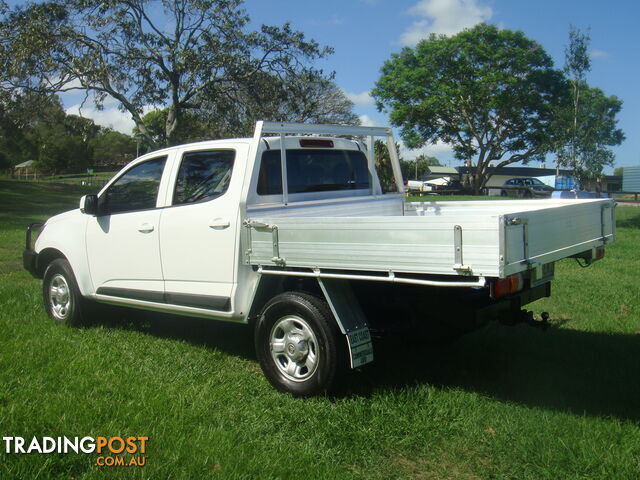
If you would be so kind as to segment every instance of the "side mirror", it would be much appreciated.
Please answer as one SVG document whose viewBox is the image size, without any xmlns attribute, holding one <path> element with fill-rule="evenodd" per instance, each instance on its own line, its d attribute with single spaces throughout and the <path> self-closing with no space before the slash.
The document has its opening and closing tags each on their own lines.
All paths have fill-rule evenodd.
<svg viewBox="0 0 640 480">
<path fill-rule="evenodd" d="M 98 208 L 98 197 L 94 194 L 89 194 L 91 195 L 86 195 L 81 198 L 79 207 L 82 213 L 89 215 L 96 215 Z"/>
</svg>

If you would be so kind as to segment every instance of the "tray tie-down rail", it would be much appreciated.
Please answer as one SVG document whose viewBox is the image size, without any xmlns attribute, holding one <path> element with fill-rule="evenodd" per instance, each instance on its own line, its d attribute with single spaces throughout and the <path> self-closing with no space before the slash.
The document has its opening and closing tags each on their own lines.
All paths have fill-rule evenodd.
<svg viewBox="0 0 640 480">
<path fill-rule="evenodd" d="M 285 259 L 280 256 L 279 247 L 278 226 L 274 224 L 270 224 L 250 219 L 246 219 L 243 223 L 247 227 L 249 234 L 249 240 L 251 237 L 251 229 L 266 231 L 270 231 L 272 234 L 272 239 L 273 255 L 271 261 L 280 266 L 284 266 L 286 263 Z M 250 248 L 246 252 L 248 257 L 252 252 Z M 249 241 L 249 245 L 251 245 L 251 241 Z"/>
<path fill-rule="evenodd" d="M 460 275 L 472 275 L 472 267 L 469 265 L 465 265 L 463 261 L 463 233 L 461 225 L 454 225 L 454 262 L 453 269 L 457 271 Z"/>
</svg>

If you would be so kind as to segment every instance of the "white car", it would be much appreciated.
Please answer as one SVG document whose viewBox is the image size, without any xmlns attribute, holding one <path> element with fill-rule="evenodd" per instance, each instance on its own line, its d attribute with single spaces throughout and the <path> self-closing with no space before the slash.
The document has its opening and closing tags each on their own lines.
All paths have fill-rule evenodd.
<svg viewBox="0 0 640 480">
<path fill-rule="evenodd" d="M 75 326 L 92 314 L 88 307 L 104 303 L 255 325 L 256 354 L 267 378 L 279 390 L 305 397 L 330 390 L 343 372 L 374 361 L 371 331 L 405 328 L 413 335 L 443 329 L 455 335 L 483 326 L 490 318 L 508 322 L 532 320 L 522 306 L 549 295 L 555 260 L 576 255 L 591 263 L 602 256 L 605 244 L 614 239 L 614 203 L 610 200 L 564 200 L 480 202 L 405 203 L 403 193 L 382 194 L 372 153 L 375 136 L 387 138 L 398 192 L 403 190 L 401 173 L 391 128 L 287 124 L 258 122 L 253 138 L 209 141 L 173 147 L 149 153 L 131 162 L 96 195 L 82 197 L 79 208 L 50 218 L 40 229 L 34 247 L 31 238 L 38 225 L 29 226 L 23 265 L 42 280 L 45 309 L 53 320 Z M 366 144 L 337 136 L 365 136 Z"/>
</svg>

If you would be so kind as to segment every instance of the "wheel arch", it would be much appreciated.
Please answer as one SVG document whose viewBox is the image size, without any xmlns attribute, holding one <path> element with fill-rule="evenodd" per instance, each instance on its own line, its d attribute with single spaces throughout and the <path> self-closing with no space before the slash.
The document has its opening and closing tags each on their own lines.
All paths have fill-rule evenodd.
<svg viewBox="0 0 640 480">
<path fill-rule="evenodd" d="M 348 337 L 353 333 L 365 331 L 364 336 L 370 340 L 369 323 L 361 305 L 363 299 L 354 292 L 353 285 L 355 280 L 307 277 L 268 275 L 262 275 L 250 310 L 249 321 L 257 320 L 269 300 L 282 293 L 289 292 L 301 292 L 310 294 L 322 299 L 326 302 L 333 317 L 334 322 L 342 334 Z M 351 357 L 351 364 L 352 368 L 371 362 L 373 358 L 373 353 L 369 357 L 363 356 L 357 364 Z"/>
<path fill-rule="evenodd" d="M 39 278 L 43 278 L 45 273 L 46 269 L 50 263 L 57 259 L 64 259 L 68 261 L 68 258 L 59 250 L 55 248 L 49 247 L 42 250 L 37 256 L 36 269 Z"/>
<path fill-rule="evenodd" d="M 248 319 L 250 321 L 258 317 L 270 299 L 281 293 L 292 291 L 299 291 L 309 293 L 327 300 L 324 295 L 318 283 L 317 279 L 313 278 L 296 276 L 262 275 L 258 283 L 254 297 L 249 310 Z"/>
<path fill-rule="evenodd" d="M 93 293 L 93 287 L 88 270 L 88 265 L 85 259 L 80 255 L 69 255 L 54 246 L 48 246 L 38 252 L 36 264 L 36 271 L 39 277 L 43 279 L 47 266 L 56 259 L 64 259 L 68 261 L 74 274 L 79 289 L 82 295 L 86 296 Z"/>
</svg>

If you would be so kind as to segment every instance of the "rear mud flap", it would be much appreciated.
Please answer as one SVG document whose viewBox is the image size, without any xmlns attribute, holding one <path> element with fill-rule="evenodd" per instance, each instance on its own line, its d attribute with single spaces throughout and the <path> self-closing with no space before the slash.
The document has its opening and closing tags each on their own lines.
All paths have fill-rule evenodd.
<svg viewBox="0 0 640 480">
<path fill-rule="evenodd" d="M 342 333 L 346 336 L 349 348 L 350 365 L 353 370 L 374 361 L 373 347 L 368 323 L 349 282 L 342 279 L 319 279 L 318 282 L 328 302 L 332 312 Z"/>
</svg>

